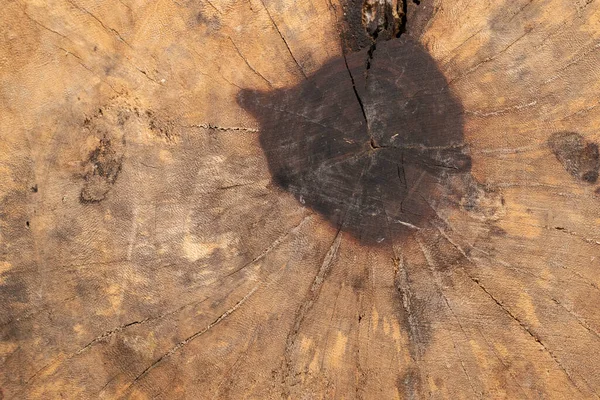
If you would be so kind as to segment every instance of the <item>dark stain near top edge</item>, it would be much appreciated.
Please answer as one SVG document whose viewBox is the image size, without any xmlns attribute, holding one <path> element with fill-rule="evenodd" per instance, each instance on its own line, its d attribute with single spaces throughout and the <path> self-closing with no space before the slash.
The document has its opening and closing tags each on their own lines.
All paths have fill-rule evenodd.
<svg viewBox="0 0 600 400">
<path fill-rule="evenodd" d="M 415 32 L 422 32 L 433 12 L 433 0 L 409 1 L 387 0 L 383 2 L 346 0 L 342 40 L 344 46 L 360 50 L 332 60 L 294 87 L 266 92 L 242 90 L 238 98 L 239 104 L 256 117 L 261 126 L 259 138 L 275 185 L 293 195 L 299 203 L 320 213 L 336 227 L 349 233 L 362 244 L 376 245 L 392 238 L 411 234 L 438 218 L 436 207 L 443 204 L 463 210 L 464 197 L 480 186 L 471 174 L 471 158 L 463 137 L 463 106 L 453 94 L 435 61 L 412 34 L 406 15 L 415 16 Z"/>
<path fill-rule="evenodd" d="M 406 35 L 398 39 L 381 42 L 370 67 L 368 81 L 363 73 L 367 56 L 367 49 L 331 61 L 306 80 L 291 88 L 262 92 L 243 90 L 238 99 L 240 105 L 254 115 L 261 125 L 260 140 L 274 183 L 294 196 L 300 204 L 311 208 L 364 244 L 377 245 L 387 239 L 412 233 L 438 216 L 432 206 L 450 197 L 460 199 L 476 181 L 470 176 L 471 162 L 468 148 L 463 139 L 463 107 L 447 86 L 447 82 L 428 52 L 417 42 Z M 446 184 L 452 178 L 454 185 Z"/>
<path fill-rule="evenodd" d="M 567 172 L 580 181 L 591 184 L 596 183 L 598 179 L 600 167 L 600 157 L 598 144 L 593 142 L 587 141 L 581 134 L 574 132 L 559 132 L 552 134 L 548 141 L 548 145 L 555 156 Z"/>
</svg>

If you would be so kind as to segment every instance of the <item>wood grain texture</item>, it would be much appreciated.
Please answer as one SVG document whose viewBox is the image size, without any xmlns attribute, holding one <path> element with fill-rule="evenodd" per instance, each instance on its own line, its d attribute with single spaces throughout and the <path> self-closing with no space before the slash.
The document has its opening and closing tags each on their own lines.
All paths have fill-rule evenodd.
<svg viewBox="0 0 600 400">
<path fill-rule="evenodd" d="M 600 129 L 600 3 L 594 0 L 422 1 L 254 0 L 147 1 L 139 0 L 7 0 L 1 5 L 0 30 L 0 399 L 144 399 L 499 398 L 595 399 L 600 396 L 600 187 L 598 180 Z"/>
</svg>

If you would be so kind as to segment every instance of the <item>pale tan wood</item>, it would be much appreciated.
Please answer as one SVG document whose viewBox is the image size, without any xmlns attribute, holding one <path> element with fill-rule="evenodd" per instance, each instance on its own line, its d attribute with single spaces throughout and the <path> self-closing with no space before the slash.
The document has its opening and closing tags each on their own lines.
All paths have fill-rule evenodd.
<svg viewBox="0 0 600 400">
<path fill-rule="evenodd" d="M 407 4 L 406 34 L 428 53 L 463 106 L 464 138 L 472 161 L 471 181 L 450 180 L 460 195 L 455 199 L 431 198 L 437 219 L 417 232 L 376 246 L 360 241 L 274 184 L 260 141 L 261 122 L 239 102 L 242 91 L 270 93 L 297 87 L 344 54 L 353 59 L 346 19 L 355 6 L 332 0 L 166 1 L 4 1 L 0 18 L 0 274 L 0 398 L 82 398 L 283 398 L 597 398 L 600 394 L 600 189 L 569 170 L 585 146 L 600 142 L 599 72 L 600 4 L 592 0 L 428 1 Z M 554 151 L 550 141 L 559 132 L 576 132 L 581 148 L 562 141 Z"/>
</svg>

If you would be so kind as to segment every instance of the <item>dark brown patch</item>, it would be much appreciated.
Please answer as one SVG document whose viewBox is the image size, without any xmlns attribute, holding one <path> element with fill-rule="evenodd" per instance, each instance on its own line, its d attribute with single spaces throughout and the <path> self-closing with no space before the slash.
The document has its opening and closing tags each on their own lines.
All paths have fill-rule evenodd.
<svg viewBox="0 0 600 400">
<path fill-rule="evenodd" d="M 125 126 L 126 122 L 130 119 L 132 114 L 130 110 L 120 109 L 119 109 L 117 113 L 117 122 L 118 126 L 122 128 Z"/>
<path fill-rule="evenodd" d="M 597 183 L 600 166 L 600 160 L 598 144 L 587 141 L 581 134 L 573 132 L 559 132 L 552 135 L 548 141 L 548 144 L 551 150 L 567 172 L 568 172 L 574 177 L 586 183 Z"/>
<path fill-rule="evenodd" d="M 299 202 L 319 212 L 337 227 L 342 227 L 363 243 L 380 243 L 388 238 L 410 232 L 437 216 L 431 204 L 438 204 L 451 195 L 460 198 L 474 181 L 470 176 L 471 160 L 463 140 L 462 106 L 449 90 L 445 79 L 428 53 L 416 41 L 404 36 L 399 39 L 382 42 L 372 60 L 367 78 L 364 73 L 365 50 L 328 63 L 307 80 L 292 88 L 268 92 L 243 91 L 239 97 L 240 104 L 257 118 L 261 125 L 260 143 L 264 151 L 275 184 L 294 195 Z M 454 186 L 446 183 L 451 179 L 458 181 Z"/>
<path fill-rule="evenodd" d="M 110 139 L 103 138 L 95 149 L 90 154 L 85 166 L 86 172 L 84 177 L 85 183 L 80 194 L 80 201 L 83 203 L 91 203 L 103 200 L 114 184 L 121 170 L 123 157 L 114 150 Z"/>
<path fill-rule="evenodd" d="M 16 274 L 10 274 L 6 273 L 2 274 L 3 282 L 0 286 L 0 297 L 4 304 L 11 305 L 17 303 L 25 305 L 28 304 L 30 296 L 26 285 L 22 279 Z M 1 322 L 5 323 L 8 321 L 3 321 Z M 3 317 L 7 315 L 6 313 Z"/>
<path fill-rule="evenodd" d="M 199 11 L 196 16 L 196 23 L 199 25 L 205 26 L 209 32 L 213 32 L 217 31 L 221 28 L 222 24 L 220 18 L 216 15 L 209 16 L 203 11 Z"/>
<path fill-rule="evenodd" d="M 507 236 L 507 232 L 503 229 L 500 227 L 493 225 L 492 224 L 489 231 L 491 235 L 505 237 L 503 236 Z"/>
<path fill-rule="evenodd" d="M 174 140 L 175 136 L 175 123 L 171 120 L 166 118 L 162 118 L 154 112 L 150 110 L 146 110 L 145 114 L 148 121 L 148 128 L 158 136 L 165 139 L 170 142 Z"/>
<path fill-rule="evenodd" d="M 506 209 L 506 202 L 499 189 L 485 185 L 479 184 L 473 177 L 468 177 L 465 187 L 466 189 L 465 195 L 460 200 L 461 207 L 473 217 L 483 221 L 494 221 L 504 214 Z"/>
<path fill-rule="evenodd" d="M 354 276 L 351 281 L 351 286 L 354 292 L 357 293 L 362 293 L 367 286 L 366 287 L 366 283 L 368 280 L 368 274 L 361 274 L 363 275 Z"/>
<path fill-rule="evenodd" d="M 397 380 L 396 385 L 400 394 L 403 399 L 418 399 L 422 398 L 421 393 L 422 381 L 419 372 L 418 368 L 410 366 L 405 374 L 399 376 Z"/>
</svg>

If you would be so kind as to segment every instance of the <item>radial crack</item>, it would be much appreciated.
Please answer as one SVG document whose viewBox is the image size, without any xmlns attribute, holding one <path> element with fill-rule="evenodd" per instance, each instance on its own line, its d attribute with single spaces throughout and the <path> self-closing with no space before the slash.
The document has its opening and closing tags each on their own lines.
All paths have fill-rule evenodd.
<svg viewBox="0 0 600 400">
<path fill-rule="evenodd" d="M 320 268 L 319 268 L 309 291 L 297 312 L 294 321 L 292 329 L 288 335 L 284 352 L 285 359 L 284 364 L 284 373 L 282 377 L 284 384 L 292 367 L 292 362 L 291 353 L 298 337 L 300 328 L 307 314 L 312 308 L 319 295 L 325 279 L 329 272 L 337 254 L 342 239 L 341 226 L 336 233 L 333 241 L 324 258 Z"/>
<path fill-rule="evenodd" d="M 231 42 L 237 53 L 242 59 L 248 67 L 252 72 L 263 80 L 268 86 L 272 88 L 273 86 L 271 82 L 253 67 L 246 58 L 241 52 L 231 37 L 228 38 Z"/>
<path fill-rule="evenodd" d="M 201 336 L 218 324 L 234 312 L 249 298 L 253 295 L 260 285 L 256 286 L 232 307 L 219 316 L 219 317 L 209 324 L 204 328 L 178 343 L 167 352 L 158 358 L 149 366 L 139 374 L 134 379 L 127 387 L 124 392 L 126 393 L 139 381 L 145 377 L 149 372 L 155 368 L 166 359 L 194 340 Z"/>
<path fill-rule="evenodd" d="M 470 279 L 497 304 L 499 308 L 500 308 L 510 317 L 536 342 L 540 345 L 562 371 L 565 375 L 571 384 L 581 392 L 581 390 L 577 384 L 573 379 L 571 375 L 565 368 L 554 354 L 541 340 L 534 332 L 506 307 L 487 290 L 481 283 L 479 279 L 474 278 L 467 274 Z"/>
<path fill-rule="evenodd" d="M 308 79 L 306 74 L 305 74 L 304 70 L 300 64 L 297 60 L 292 51 L 285 38 L 278 27 L 270 13 L 263 0 L 260 0 L 272 24 L 282 40 L 286 47 L 291 57 L 295 63 L 298 67 L 301 73 L 305 79 Z"/>
<path fill-rule="evenodd" d="M 370 145 L 372 149 L 376 149 L 380 147 L 376 143 L 370 132 L 370 128 L 367 116 L 365 109 L 364 104 L 358 92 L 354 78 L 348 64 L 346 55 L 343 54 L 346 69 L 347 69 L 349 76 L 351 80 L 353 91 L 359 105 L 366 125 L 367 133 L 370 139 Z"/>
</svg>

